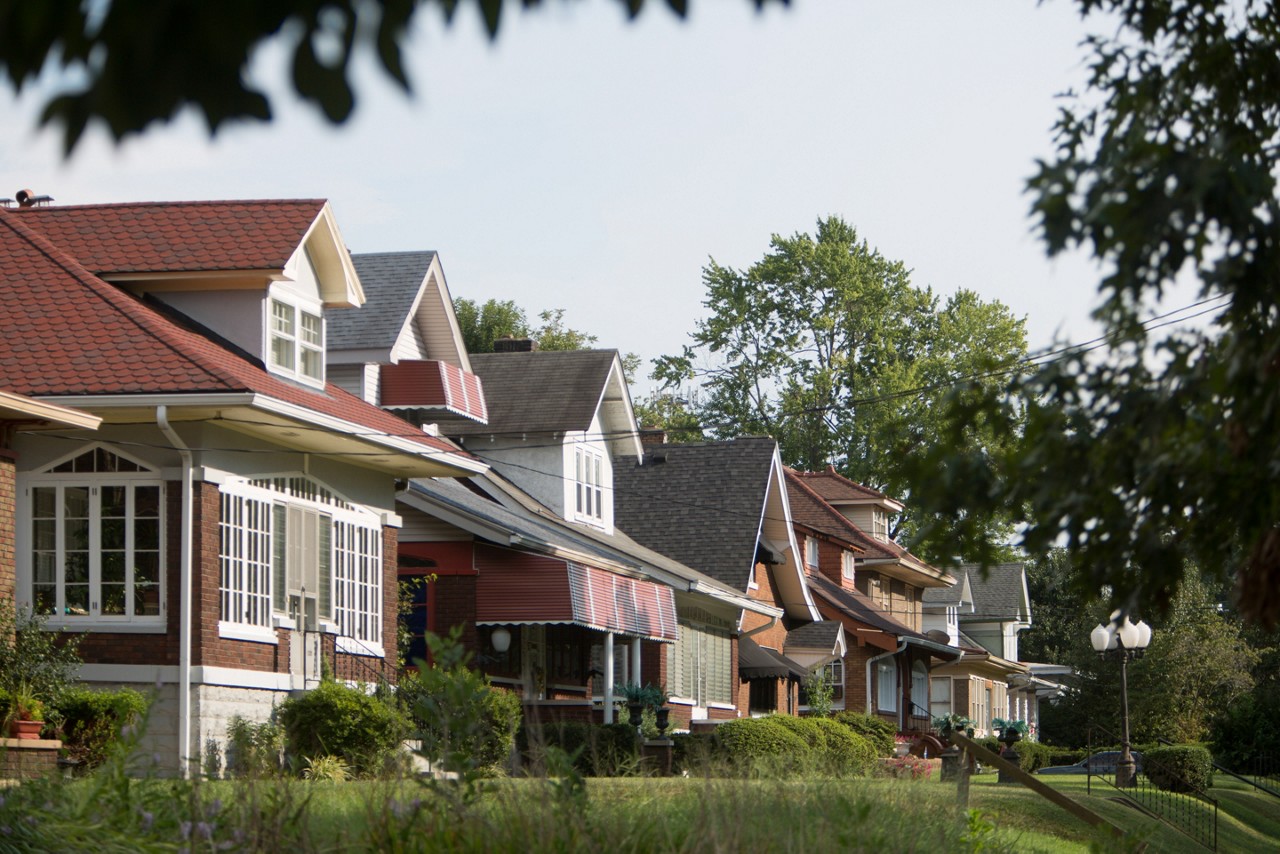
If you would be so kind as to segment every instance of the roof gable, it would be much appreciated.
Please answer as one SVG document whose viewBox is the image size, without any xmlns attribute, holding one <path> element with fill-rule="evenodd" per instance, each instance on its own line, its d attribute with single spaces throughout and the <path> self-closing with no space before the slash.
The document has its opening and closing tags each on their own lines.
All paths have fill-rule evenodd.
<svg viewBox="0 0 1280 854">
<path fill-rule="evenodd" d="M 1024 563 L 1008 563 L 987 567 L 984 576 L 983 567 L 976 565 L 967 565 L 963 567 L 969 576 L 975 621 L 982 619 L 1031 623 L 1030 603 Z"/>
<path fill-rule="evenodd" d="M 795 472 L 796 476 L 825 501 L 833 506 L 865 504 L 875 504 L 893 512 L 900 512 L 903 508 L 902 503 L 877 490 L 867 487 L 839 474 L 832 465 L 828 465 L 823 472 Z"/>
</svg>

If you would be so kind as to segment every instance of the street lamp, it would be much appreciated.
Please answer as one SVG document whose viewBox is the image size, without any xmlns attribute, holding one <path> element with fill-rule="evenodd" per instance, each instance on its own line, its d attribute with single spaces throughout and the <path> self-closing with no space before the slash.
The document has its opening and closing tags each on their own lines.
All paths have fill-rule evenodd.
<svg viewBox="0 0 1280 854">
<path fill-rule="evenodd" d="M 1134 625 L 1126 614 L 1122 623 L 1118 624 L 1120 612 L 1116 611 L 1111 616 L 1110 622 L 1106 625 L 1099 624 L 1090 634 L 1091 644 L 1101 658 L 1118 657 L 1121 664 L 1122 742 L 1121 757 L 1116 768 L 1116 787 L 1126 787 L 1134 785 L 1136 776 L 1133 758 L 1131 753 L 1127 688 L 1127 664 L 1130 659 L 1141 657 L 1151 640 L 1152 630 L 1148 625 L 1141 621 Z"/>
</svg>

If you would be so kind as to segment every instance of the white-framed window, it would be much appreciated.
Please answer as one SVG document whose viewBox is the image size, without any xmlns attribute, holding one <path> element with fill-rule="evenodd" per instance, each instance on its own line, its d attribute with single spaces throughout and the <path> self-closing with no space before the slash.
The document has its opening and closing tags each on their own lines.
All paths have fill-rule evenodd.
<svg viewBox="0 0 1280 854">
<path fill-rule="evenodd" d="M 842 702 L 844 698 L 845 680 L 844 662 L 842 658 L 837 658 L 821 666 L 822 678 L 825 684 L 829 686 L 833 702 Z"/>
<path fill-rule="evenodd" d="M 897 712 L 897 665 L 892 661 L 879 661 L 877 665 L 877 704 L 880 711 L 887 712 Z"/>
<path fill-rule="evenodd" d="M 164 544 L 164 484 L 156 472 L 141 463 L 100 445 L 95 445 L 22 479 L 29 512 L 29 546 L 23 553 L 25 575 L 30 578 L 30 600 L 36 613 L 57 617 L 59 623 L 164 623 L 165 612 Z"/>
<path fill-rule="evenodd" d="M 927 668 L 924 662 L 917 660 L 912 664 L 911 691 L 911 703 L 910 714 L 914 716 L 929 716 L 929 680 Z"/>
<path fill-rule="evenodd" d="M 308 477 L 286 476 L 247 480 L 235 479 L 221 485 L 220 619 L 223 624 L 269 631 L 273 614 L 288 615 L 298 626 L 316 629 L 322 621 L 336 621 L 340 637 L 360 641 L 351 651 L 380 651 L 382 642 L 383 590 L 382 521 L 374 514 L 342 499 Z"/>
<path fill-rule="evenodd" d="M 604 515 L 603 500 L 603 456 L 591 448 L 577 447 L 575 452 L 576 516 L 596 521 L 602 520 Z"/>
<path fill-rule="evenodd" d="M 842 578 L 851 583 L 856 580 L 855 556 L 851 551 L 843 550 L 841 556 L 841 564 Z"/>
<path fill-rule="evenodd" d="M 668 690 L 672 696 L 692 701 L 697 705 L 704 706 L 710 703 L 733 704 L 732 642 L 730 632 L 681 622 L 677 639 L 669 652 L 669 667 Z"/>
<path fill-rule="evenodd" d="M 320 382 L 324 381 L 324 327 L 322 315 L 317 311 L 310 311 L 278 297 L 271 297 L 270 302 L 270 365 L 277 371 L 302 379 Z"/>
<path fill-rule="evenodd" d="M 812 537 L 806 537 L 805 542 L 805 561 L 807 566 L 813 571 L 817 571 L 819 567 L 819 544 L 816 538 Z"/>
<path fill-rule="evenodd" d="M 952 714 L 952 679 L 948 677 L 931 677 L 929 709 L 931 716 L 936 718 Z"/>
<path fill-rule="evenodd" d="M 872 508 L 872 536 L 876 539 L 883 541 L 889 540 L 888 531 L 888 518 L 887 514 L 883 509 L 877 508 Z"/>
</svg>

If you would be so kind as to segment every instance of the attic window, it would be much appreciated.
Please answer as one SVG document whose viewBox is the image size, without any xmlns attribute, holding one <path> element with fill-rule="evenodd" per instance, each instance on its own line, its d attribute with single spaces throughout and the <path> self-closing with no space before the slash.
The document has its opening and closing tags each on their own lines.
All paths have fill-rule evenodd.
<svg viewBox="0 0 1280 854">
<path fill-rule="evenodd" d="M 603 461 L 601 455 L 592 450 L 580 447 L 576 449 L 575 479 L 576 483 L 576 514 L 578 518 L 597 522 L 603 519 Z"/>
<path fill-rule="evenodd" d="M 886 542 L 889 538 L 888 531 L 887 514 L 883 509 L 877 508 L 872 508 L 872 534 L 875 539 Z"/>
<path fill-rule="evenodd" d="M 278 298 L 272 298 L 270 324 L 270 359 L 272 367 L 284 373 L 319 382 L 324 381 L 324 340 L 322 316 Z"/>
</svg>

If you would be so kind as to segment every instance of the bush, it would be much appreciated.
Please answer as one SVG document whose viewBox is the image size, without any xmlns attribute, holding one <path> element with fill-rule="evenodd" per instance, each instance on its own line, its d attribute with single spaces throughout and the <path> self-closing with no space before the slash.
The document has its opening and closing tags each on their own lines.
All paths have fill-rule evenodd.
<svg viewBox="0 0 1280 854">
<path fill-rule="evenodd" d="M 716 732 L 717 755 L 734 765 L 749 769 L 762 763 L 775 765 L 780 771 L 793 771 L 807 763 L 812 753 L 805 740 L 771 717 L 762 718 L 744 718 L 728 721 L 718 726 Z"/>
<path fill-rule="evenodd" d="M 1040 768 L 1055 764 L 1049 760 L 1055 751 L 1051 748 L 1039 743 L 1024 740 L 1015 744 L 1014 748 L 1020 758 L 1020 766 L 1022 770 L 1033 773 Z"/>
<path fill-rule="evenodd" d="M 286 751 L 293 767 L 298 770 L 306 761 L 330 755 L 342 757 L 358 774 L 366 776 L 381 773 L 393 765 L 409 728 L 408 720 L 397 708 L 377 697 L 332 681 L 325 681 L 318 688 L 298 697 L 287 700 L 280 706 L 279 719 L 285 731 Z"/>
<path fill-rule="evenodd" d="M 466 757 L 477 769 L 492 769 L 507 765 L 521 724 L 522 708 L 519 695 L 490 687 L 481 674 L 461 666 L 446 670 L 430 669 L 403 676 L 396 692 L 417 725 L 427 753 L 440 752 L 439 756 L 427 756 L 431 759 L 447 758 L 447 753 Z M 458 770 L 445 761 L 447 770 Z"/>
<path fill-rule="evenodd" d="M 1280 756 L 1280 729 L 1274 723 L 1280 716 L 1280 689 L 1270 686 L 1256 690 L 1254 694 L 1242 697 L 1213 719 L 1210 726 L 1210 738 L 1212 753 L 1222 765 L 1238 772 L 1250 771 L 1259 757 L 1267 756 L 1274 757 Z"/>
<path fill-rule="evenodd" d="M 846 726 L 828 718 L 813 718 L 814 723 L 822 729 L 826 740 L 826 763 L 831 771 L 838 773 L 863 775 L 875 767 L 877 760 L 876 752 L 869 741 Z"/>
<path fill-rule="evenodd" d="M 520 733 L 521 750 L 533 767 L 540 772 L 546 767 L 546 749 L 552 746 L 571 756 L 575 770 L 584 775 L 601 777 L 629 775 L 637 771 L 639 764 L 639 745 L 634 728 L 625 723 L 596 725 L 580 721 L 561 721 L 525 727 Z"/>
<path fill-rule="evenodd" d="M 805 718 L 786 715 L 770 715 L 764 719 L 786 728 L 804 740 L 810 751 L 816 757 L 824 756 L 827 749 L 827 741 L 824 729 L 818 724 L 814 718 Z"/>
<path fill-rule="evenodd" d="M 1163 790 L 1178 792 L 1204 791 L 1210 786 L 1212 777 L 1212 759 L 1208 750 L 1200 745 L 1175 745 L 1152 749 L 1143 754 L 1142 763 L 1144 772 L 1154 785 Z"/>
<path fill-rule="evenodd" d="M 52 717 L 59 721 L 59 735 L 70 758 L 78 761 L 88 768 L 98 767 L 107 758 L 111 745 L 120 737 L 122 727 L 135 723 L 146 713 L 149 704 L 147 699 L 137 691 L 125 688 L 114 691 L 97 691 L 79 688 L 65 690 L 52 707 Z"/>
<path fill-rule="evenodd" d="M 231 719 L 227 729 L 228 743 L 227 771 L 232 775 L 257 778 L 277 775 L 282 769 L 285 739 L 283 730 L 275 720 L 254 723 L 236 714 Z M 215 769 L 206 769 L 210 774 Z"/>
<path fill-rule="evenodd" d="M 701 776 L 710 774 L 715 752 L 715 739 L 711 733 L 678 733 L 670 736 L 673 744 L 673 770 L 677 775 L 682 774 Z"/>
<path fill-rule="evenodd" d="M 27 693 L 46 703 L 57 703 L 61 697 L 77 680 L 76 672 L 82 663 L 78 651 L 81 636 L 45 630 L 46 619 L 24 606 L 15 608 L 10 599 L 0 599 L 0 686 L 10 694 Z"/>
<path fill-rule="evenodd" d="M 878 757 L 887 757 L 894 753 L 896 730 L 893 724 L 875 716 L 863 713 L 845 711 L 834 714 L 833 719 L 849 728 L 869 742 Z"/>
</svg>

